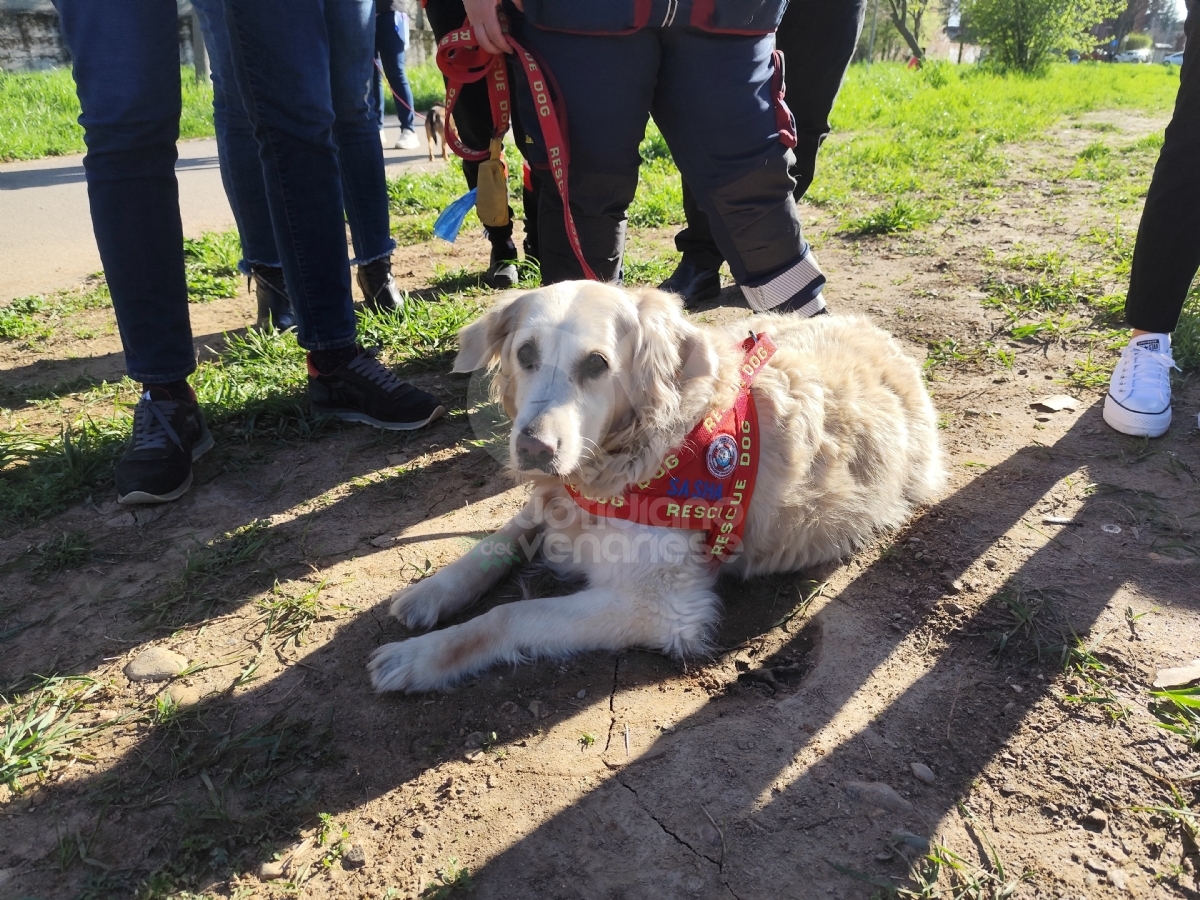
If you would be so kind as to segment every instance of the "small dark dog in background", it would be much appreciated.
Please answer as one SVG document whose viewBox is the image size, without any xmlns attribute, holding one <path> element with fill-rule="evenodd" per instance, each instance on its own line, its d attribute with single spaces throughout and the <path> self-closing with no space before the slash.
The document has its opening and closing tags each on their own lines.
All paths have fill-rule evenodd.
<svg viewBox="0 0 1200 900">
<path fill-rule="evenodd" d="M 435 142 L 440 142 L 442 159 L 447 159 L 447 149 L 445 135 L 445 106 L 436 103 L 425 115 L 425 128 L 427 139 L 428 158 L 431 162 L 434 157 L 434 148 Z"/>
</svg>

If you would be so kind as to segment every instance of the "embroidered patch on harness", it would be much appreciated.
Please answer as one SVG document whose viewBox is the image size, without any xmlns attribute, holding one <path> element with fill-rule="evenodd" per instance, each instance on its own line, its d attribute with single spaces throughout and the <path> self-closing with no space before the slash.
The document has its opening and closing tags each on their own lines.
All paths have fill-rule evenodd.
<svg viewBox="0 0 1200 900">
<path fill-rule="evenodd" d="M 735 439 L 727 434 L 719 434 L 713 438 L 707 449 L 706 461 L 708 470 L 713 477 L 720 479 L 728 478 L 734 471 L 737 465 L 738 457 L 738 448 Z"/>
</svg>

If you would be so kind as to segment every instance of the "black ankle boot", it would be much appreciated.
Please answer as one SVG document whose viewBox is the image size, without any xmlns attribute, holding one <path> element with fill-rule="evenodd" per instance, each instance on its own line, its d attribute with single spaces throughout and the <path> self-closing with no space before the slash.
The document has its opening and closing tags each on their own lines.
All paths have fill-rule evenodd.
<svg viewBox="0 0 1200 900">
<path fill-rule="evenodd" d="M 364 297 L 364 304 L 366 308 L 376 311 L 387 311 L 402 310 L 404 305 L 402 296 L 395 283 L 391 268 L 391 257 L 387 256 L 361 265 L 357 269 L 357 280 Z"/>
<path fill-rule="evenodd" d="M 685 308 L 690 310 L 702 302 L 716 298 L 721 291 L 719 269 L 707 268 L 685 255 L 680 261 L 672 275 L 659 286 L 660 290 L 677 294 L 683 299 Z"/>
<path fill-rule="evenodd" d="M 519 280 L 519 274 L 516 266 L 517 260 L 516 246 L 510 240 L 504 244 L 493 244 L 490 257 L 488 271 L 484 278 L 484 282 L 490 287 L 497 289 L 509 289 L 515 287 Z"/>
<path fill-rule="evenodd" d="M 287 292 L 282 269 L 278 267 L 258 265 L 251 265 L 251 277 L 257 302 L 257 316 L 256 327 L 263 332 L 273 328 L 281 331 L 296 327 L 297 321 Z"/>
</svg>

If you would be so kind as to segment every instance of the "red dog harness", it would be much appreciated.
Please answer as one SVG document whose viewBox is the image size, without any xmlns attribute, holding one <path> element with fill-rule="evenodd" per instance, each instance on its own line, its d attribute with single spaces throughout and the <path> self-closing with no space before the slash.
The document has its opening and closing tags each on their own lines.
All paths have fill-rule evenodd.
<svg viewBox="0 0 1200 900">
<path fill-rule="evenodd" d="M 437 65 L 447 79 L 445 131 L 447 143 L 460 158 L 473 161 L 489 159 L 491 151 L 474 151 L 462 143 L 452 126 L 452 112 L 464 84 L 486 79 L 494 129 L 493 142 L 502 140 L 509 128 L 513 107 L 504 56 L 491 54 L 481 48 L 469 23 L 460 29 L 446 34 L 438 44 Z M 569 147 L 553 101 L 549 80 L 543 73 L 536 59 L 508 35 L 507 19 L 501 13 L 500 24 L 514 50 L 516 58 L 526 71 L 548 156 L 550 171 L 563 204 L 567 237 L 587 279 L 599 280 L 585 259 L 570 208 L 568 186 Z"/>
<path fill-rule="evenodd" d="M 567 483 L 566 488 L 579 507 L 592 514 L 636 522 L 640 524 L 704 532 L 711 559 L 722 563 L 739 547 L 756 481 L 760 444 L 758 420 L 751 386 L 777 349 L 767 334 L 752 335 L 741 344 L 745 354 L 740 370 L 740 387 L 734 406 L 721 414 L 708 416 L 687 435 L 680 447 L 668 453 L 652 478 L 628 488 L 620 497 L 592 498 Z"/>
</svg>

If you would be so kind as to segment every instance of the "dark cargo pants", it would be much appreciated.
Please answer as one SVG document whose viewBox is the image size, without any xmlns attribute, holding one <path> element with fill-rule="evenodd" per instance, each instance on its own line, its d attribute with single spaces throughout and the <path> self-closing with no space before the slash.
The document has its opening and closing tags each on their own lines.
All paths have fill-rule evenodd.
<svg viewBox="0 0 1200 900">
<path fill-rule="evenodd" d="M 794 295 L 793 284 L 808 277 L 802 264 L 807 249 L 792 196 L 794 183 L 788 171 L 795 157 L 780 140 L 773 89 L 773 37 L 715 34 L 688 27 L 647 28 L 625 35 L 576 34 L 538 29 L 516 17 L 513 35 L 547 66 L 565 112 L 570 148 L 569 189 L 572 212 L 588 264 L 602 280 L 620 280 L 627 211 L 637 189 L 640 145 L 649 116 L 654 116 L 678 165 L 712 224 L 713 236 L 741 285 L 772 285 L 791 292 L 763 306 L 773 306 Z M 539 203 L 540 249 L 543 280 L 547 283 L 582 278 L 582 270 L 568 242 L 559 195 L 547 184 Z M 547 157 L 526 83 L 517 87 L 517 105 L 527 133 L 526 155 L 535 166 L 544 165 Z"/>
</svg>

